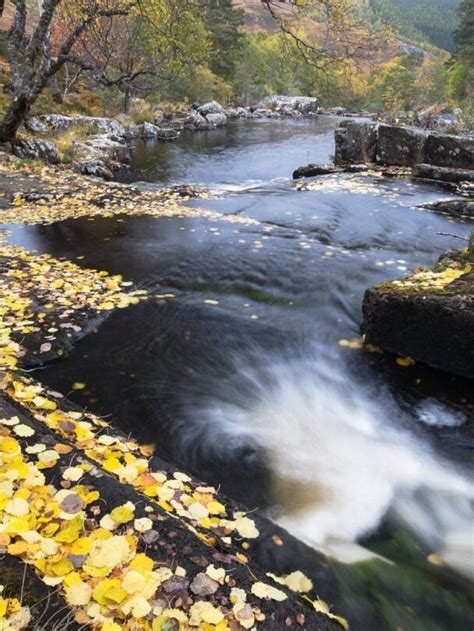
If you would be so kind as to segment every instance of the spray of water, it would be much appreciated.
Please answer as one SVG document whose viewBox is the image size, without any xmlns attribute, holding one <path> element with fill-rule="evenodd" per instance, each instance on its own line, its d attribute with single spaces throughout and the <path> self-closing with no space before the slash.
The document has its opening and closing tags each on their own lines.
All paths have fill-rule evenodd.
<svg viewBox="0 0 474 631">
<path fill-rule="evenodd" d="M 336 549 L 335 542 L 353 542 L 374 530 L 389 510 L 399 518 L 462 571 L 473 557 L 469 545 L 469 521 L 472 517 L 472 491 L 466 478 L 445 461 L 441 462 L 421 440 L 402 427 L 400 421 L 405 414 L 386 391 L 366 388 L 347 374 L 339 357 L 329 357 L 318 352 L 315 359 L 277 361 L 257 369 L 236 365 L 236 383 L 220 387 L 220 394 L 210 401 L 200 413 L 192 412 L 196 423 L 185 433 L 186 446 L 199 444 L 205 451 L 232 449 L 252 443 L 265 452 L 273 478 L 278 522 L 293 534 L 313 546 L 326 550 Z M 429 424 L 457 425 L 459 421 L 445 407 L 429 404 Z"/>
</svg>

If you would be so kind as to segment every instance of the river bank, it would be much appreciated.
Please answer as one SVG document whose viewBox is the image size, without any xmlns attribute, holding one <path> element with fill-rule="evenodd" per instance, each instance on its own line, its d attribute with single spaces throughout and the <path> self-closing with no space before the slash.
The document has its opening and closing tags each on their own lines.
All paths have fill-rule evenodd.
<svg viewBox="0 0 474 631">
<path fill-rule="evenodd" d="M 61 612 L 63 628 L 75 628 L 74 621 L 100 628 L 119 623 L 120 628 L 146 629 L 158 624 L 213 628 L 272 628 L 276 625 L 333 630 L 330 618 L 315 611 L 330 611 L 322 601 L 299 607 L 295 598 L 266 582 L 273 566 L 256 567 L 267 558 L 260 552 L 267 546 L 295 548 L 300 544 L 263 518 L 249 519 L 239 506 L 198 481 L 190 490 L 191 478 L 154 458 L 150 448 L 138 445 L 100 419 L 68 406 L 66 399 L 21 376 L 23 369 L 45 364 L 70 352 L 75 344 L 102 324 L 109 313 L 147 299 L 147 291 L 127 289 L 130 284 L 104 273 L 2 243 L 1 248 L 2 341 L 0 355 L 1 379 L 1 461 L 4 474 L 20 459 L 31 475 L 41 477 L 44 470 L 48 484 L 44 492 L 19 477 L 6 496 L 8 502 L 1 512 L 1 543 L 6 552 L 33 567 L 50 588 L 62 585 L 60 597 L 66 600 Z M 124 187 L 99 184 L 73 174 L 57 177 L 53 169 L 7 171 L 4 167 L 1 175 L 4 192 L 2 218 L 38 225 L 69 217 L 103 215 L 124 214 L 125 205 L 130 213 L 133 195 L 142 209 L 140 193 L 132 188 L 124 200 Z M 88 569 L 87 563 L 99 568 L 88 554 L 94 542 L 103 539 L 117 547 L 127 540 L 126 558 L 104 557 L 104 572 Z M 15 510 L 12 505 L 28 498 L 32 507 L 48 499 L 50 506 L 61 494 L 62 511 L 36 521 L 36 513 Z M 190 210 L 178 206 L 171 194 L 168 199 L 156 194 L 163 217 L 168 203 L 172 214 L 189 216 Z M 327 590 L 331 580 L 323 559 L 308 550 L 314 567 L 320 564 L 324 585 L 317 586 L 318 595 Z M 295 569 L 288 580 L 298 592 L 311 590 L 312 582 Z M 13 525 L 19 516 L 29 520 L 29 534 L 41 542 L 41 549 L 25 544 L 25 530 Z M 71 519 L 78 524 L 76 536 L 67 538 L 57 535 L 70 529 Z M 140 596 L 124 585 L 133 576 L 140 586 Z M 5 609 L 14 624 L 16 610 L 10 599 Z M 232 549 L 232 513 L 239 533 Z M 82 553 L 75 552 L 83 523 L 88 534 L 80 537 Z M 31 615 L 23 608 L 21 628 L 27 625 Z M 81 214 L 72 209 L 74 199 L 81 201 Z M 260 532 L 268 544 L 253 545 Z M 107 195 L 108 205 L 99 202 L 101 192 Z M 55 617 L 59 605 L 51 604 L 51 616 Z M 97 579 L 113 571 L 115 579 Z M 112 582 L 116 583 L 117 596 L 111 597 Z M 76 504 L 66 507 L 66 498 L 77 500 Z M 108 510 L 92 503 L 100 498 Z M 213 568 L 213 575 L 204 573 L 203 567 Z M 56 563 L 63 563 L 64 571 L 56 571 Z M 40 209 L 46 200 L 51 212 Z M 85 384 L 76 383 L 73 389 L 86 388 Z M 180 526 L 182 518 L 190 520 L 188 525 Z M 154 599 L 150 605 L 143 593 Z M 189 490 L 189 501 L 182 495 Z M 130 519 L 119 516 L 130 512 Z M 148 202 L 153 194 L 144 194 Z"/>
<path fill-rule="evenodd" d="M 64 171 L 44 170 L 43 184 L 49 181 L 51 198 L 36 200 L 25 194 L 7 212 L 10 245 L 71 262 L 86 272 L 93 269 L 123 275 L 125 293 L 145 288 L 150 298 L 124 308 L 109 309 L 106 322 L 36 374 L 35 378 L 92 414 L 112 415 L 114 426 L 139 437 L 140 443 L 157 442 L 159 455 L 193 478 L 204 479 L 253 509 L 262 507 L 287 530 L 314 546 L 324 547 L 324 532 L 335 532 L 355 541 L 376 528 L 386 511 L 382 487 L 400 501 L 398 489 L 417 487 L 417 479 L 400 479 L 356 426 L 364 418 L 378 437 L 397 436 L 390 448 L 399 464 L 413 457 L 401 449 L 398 423 L 416 434 L 413 456 L 424 464 L 424 478 L 434 494 L 441 482 L 436 461 L 451 469 L 450 458 L 465 463 L 468 432 L 469 388 L 416 366 L 402 368 L 391 357 L 363 352 L 357 339 L 363 290 L 380 280 L 433 260 L 446 241 L 454 245 L 457 240 L 436 235 L 454 228 L 445 216 L 415 209 L 418 203 L 439 200 L 439 190 L 391 178 L 353 174 L 328 175 L 315 190 L 297 191 L 288 180 L 266 181 L 267 173 L 291 174 L 283 155 L 294 167 L 312 146 L 327 157 L 332 147 L 332 129 L 293 120 L 278 127 L 271 122 L 236 124 L 223 131 L 186 136 L 173 145 L 160 144 L 156 150 L 170 161 L 160 166 L 181 181 L 205 182 L 215 195 L 187 200 L 182 208 L 171 198 L 169 211 L 157 185 L 130 188 L 86 178 L 87 186 L 75 185 L 76 199 L 63 189 L 56 200 L 53 189 L 68 177 Z M 441 540 L 419 545 L 415 561 L 407 550 L 395 559 L 389 545 L 382 551 L 394 565 L 368 558 L 360 565 L 348 562 L 337 573 L 338 590 L 329 589 L 326 599 L 359 630 L 387 628 L 387 611 L 372 604 L 391 593 L 397 623 L 409 625 L 413 615 L 432 631 L 434 618 L 460 626 L 470 617 L 463 590 L 452 587 L 448 566 L 436 566 L 427 558 L 441 550 Z M 328 584 L 304 545 L 275 560 L 275 553 L 290 549 L 274 544 L 271 539 L 255 539 L 264 568 L 275 562 L 273 573 L 284 575 L 292 558 L 321 594 Z M 369 453 L 383 483 L 367 505 L 355 489 L 364 489 L 360 464 L 357 453 Z M 32 188 L 41 188 L 34 175 L 6 177 L 12 193 L 22 178 Z M 370 381 L 383 397 L 376 397 L 377 413 L 367 405 L 365 390 Z M 318 508 L 318 483 L 322 475 L 331 501 Z M 423 590 L 404 591 L 401 586 L 410 575 Z M 338 474 L 326 477 L 326 457 L 330 452 Z M 468 231 L 468 225 L 455 218 L 457 232 Z M 435 587 L 438 570 L 447 588 Z M 444 421 L 442 428 L 420 419 Z M 397 236 L 404 217 L 404 238 Z M 369 549 L 378 547 L 368 533 Z M 350 433 L 350 449 L 341 439 Z M 451 594 L 457 606 L 448 605 Z"/>
</svg>

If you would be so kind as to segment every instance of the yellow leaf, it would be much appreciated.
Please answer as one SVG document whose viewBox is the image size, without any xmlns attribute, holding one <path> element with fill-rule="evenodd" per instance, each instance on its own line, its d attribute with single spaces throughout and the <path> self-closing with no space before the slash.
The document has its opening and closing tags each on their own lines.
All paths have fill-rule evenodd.
<svg viewBox="0 0 474 631">
<path fill-rule="evenodd" d="M 72 389 L 75 390 L 82 390 L 86 388 L 86 383 L 76 382 L 72 384 Z"/>
<path fill-rule="evenodd" d="M 89 603 L 91 599 L 92 593 L 92 588 L 85 582 L 81 581 L 66 588 L 66 592 L 65 595 L 67 603 L 72 606 L 83 606 Z"/>
<path fill-rule="evenodd" d="M 204 622 L 211 624 L 216 625 L 224 619 L 224 615 L 218 608 L 214 607 L 211 603 L 203 601 L 198 601 L 192 605 L 189 611 L 190 615 L 190 624 L 196 626 L 202 626 L 198 623 Z"/>
<path fill-rule="evenodd" d="M 149 557 L 142 553 L 138 553 L 135 557 L 130 563 L 130 568 L 141 572 L 152 571 L 154 564 L 153 560 Z"/>
<path fill-rule="evenodd" d="M 274 600 L 278 601 L 282 601 L 287 599 L 287 595 L 280 590 L 272 586 L 262 582 L 257 582 L 252 585 L 251 592 L 259 598 L 265 598 Z"/>
<path fill-rule="evenodd" d="M 302 593 L 311 591 L 313 587 L 312 581 L 308 578 L 300 571 L 296 571 L 288 575 L 281 577 L 275 575 L 271 573 L 267 573 L 267 576 L 271 578 L 276 582 L 282 585 L 286 585 L 288 587 L 293 591 Z"/>
<path fill-rule="evenodd" d="M 134 511 L 129 506 L 123 505 L 116 508 L 111 511 L 110 515 L 113 520 L 118 524 L 124 524 L 130 522 L 134 517 Z"/>
<path fill-rule="evenodd" d="M 399 366 L 404 367 L 408 367 L 412 366 L 416 363 L 415 362 L 412 358 L 408 357 L 397 357 L 396 362 Z"/>
<path fill-rule="evenodd" d="M 118 579 L 113 578 L 111 579 L 106 579 L 100 582 L 94 589 L 92 593 L 93 598 L 101 605 L 105 605 L 114 603 L 119 604 L 127 597 L 127 593 L 122 588 Z"/>
</svg>

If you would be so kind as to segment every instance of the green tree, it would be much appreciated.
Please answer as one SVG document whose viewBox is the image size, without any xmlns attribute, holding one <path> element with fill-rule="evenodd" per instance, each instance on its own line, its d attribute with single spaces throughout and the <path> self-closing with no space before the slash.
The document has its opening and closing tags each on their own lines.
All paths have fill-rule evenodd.
<svg viewBox="0 0 474 631">
<path fill-rule="evenodd" d="M 474 62 L 474 0 L 462 0 L 458 9 L 459 25 L 454 34 L 454 38 L 458 48 L 463 54 L 467 54 L 470 60 Z"/>
<path fill-rule="evenodd" d="M 392 112 L 405 111 L 413 108 L 415 103 L 415 91 L 414 86 L 416 75 L 409 55 L 405 55 L 394 58 L 378 67 L 372 75 L 371 90 L 369 97 L 369 104 L 376 109 Z"/>
<path fill-rule="evenodd" d="M 213 73 L 225 80 L 229 81 L 234 78 L 236 66 L 243 48 L 244 36 L 241 30 L 244 20 L 244 10 L 234 8 L 232 0 L 205 0 L 205 5 L 203 21 L 209 35 L 210 43 L 210 49 L 209 66 Z"/>
<path fill-rule="evenodd" d="M 455 41 L 457 45 L 457 50 L 451 62 L 448 74 L 447 96 L 454 104 L 466 106 L 470 110 L 474 109 L 474 0 L 462 0 L 458 8 L 459 25 L 455 33 Z"/>
</svg>

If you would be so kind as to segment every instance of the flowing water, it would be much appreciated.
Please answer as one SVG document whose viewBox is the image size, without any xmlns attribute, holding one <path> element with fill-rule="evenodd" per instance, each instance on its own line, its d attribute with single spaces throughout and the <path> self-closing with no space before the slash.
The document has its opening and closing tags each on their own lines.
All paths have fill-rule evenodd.
<svg viewBox="0 0 474 631">
<path fill-rule="evenodd" d="M 401 277 L 418 266 L 431 264 L 442 251 L 460 244 L 451 234 L 466 236 L 473 225 L 416 208 L 418 204 L 448 196 L 433 186 L 374 176 L 337 175 L 319 178 L 315 190 L 297 191 L 290 179 L 292 170 L 308 162 L 325 163 L 333 152 L 334 118 L 312 120 L 241 122 L 218 131 L 186 134 L 175 144 L 136 144 L 132 179 L 154 184 L 184 182 L 208 185 L 218 197 L 192 205 L 249 216 L 256 223 L 246 225 L 205 219 L 129 217 L 68 220 L 51 226 L 11 227 L 15 243 L 75 260 L 81 265 L 108 270 L 149 289 L 155 298 L 113 315 L 65 359 L 36 373 L 39 379 L 98 412 L 112 414 L 116 422 L 142 440 L 155 442 L 161 456 L 215 484 L 253 509 L 259 507 L 298 538 L 332 557 L 337 589 L 319 588 L 349 619 L 354 630 L 469 630 L 473 622 L 473 606 L 469 596 L 473 567 L 472 486 L 472 385 L 418 365 L 402 369 L 391 357 L 340 346 L 339 340 L 358 338 L 364 289 L 388 278 Z M 312 569 L 310 558 L 296 552 L 291 561 L 271 559 L 277 569 Z M 75 380 L 89 384 L 84 392 L 69 391 Z"/>
</svg>

